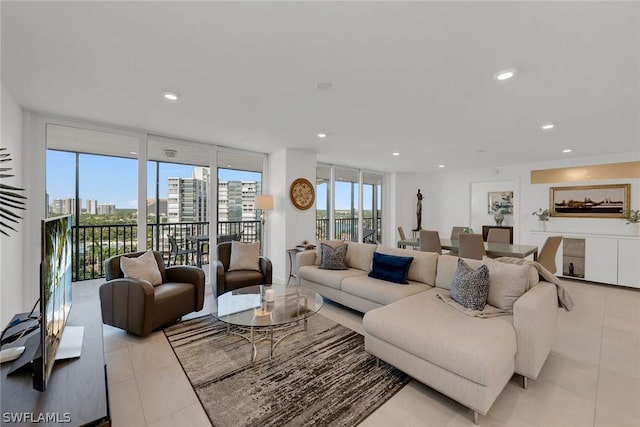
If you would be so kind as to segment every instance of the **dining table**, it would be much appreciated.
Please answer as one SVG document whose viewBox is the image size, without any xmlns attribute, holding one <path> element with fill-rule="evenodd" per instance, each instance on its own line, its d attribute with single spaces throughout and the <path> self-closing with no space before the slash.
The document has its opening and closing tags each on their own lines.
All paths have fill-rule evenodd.
<svg viewBox="0 0 640 427">
<path fill-rule="evenodd" d="M 185 238 L 194 243 L 196 247 L 196 263 L 198 267 L 202 267 L 202 261 L 203 249 L 202 251 L 203 246 L 209 242 L 209 235 L 190 235 Z"/>
<path fill-rule="evenodd" d="M 486 252 L 489 257 L 508 257 L 525 258 L 533 254 L 533 260 L 536 261 L 538 254 L 538 246 L 532 245 L 513 244 L 492 242 L 484 242 Z M 441 238 L 440 242 L 443 249 L 449 250 L 454 252 L 458 252 L 459 246 L 459 241 L 450 239 Z M 398 240 L 397 245 L 400 248 L 410 247 L 419 248 L 420 244 L 419 237 L 418 238 L 404 239 Z"/>
</svg>

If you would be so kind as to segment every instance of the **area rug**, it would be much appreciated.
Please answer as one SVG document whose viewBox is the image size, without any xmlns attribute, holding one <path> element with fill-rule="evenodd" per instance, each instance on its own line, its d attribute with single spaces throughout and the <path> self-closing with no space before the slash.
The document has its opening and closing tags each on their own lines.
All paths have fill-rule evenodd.
<svg viewBox="0 0 640 427">
<path fill-rule="evenodd" d="M 375 358 L 365 352 L 363 336 L 316 313 L 309 319 L 307 331 L 298 333 L 284 339 L 276 348 L 270 361 L 268 344 L 258 345 L 258 354 L 254 366 L 250 364 L 250 343 L 243 338 L 226 334 L 226 325 L 209 315 L 185 321 L 165 329 L 165 333 L 187 376 L 214 426 L 323 426 L 355 426 L 391 397 L 411 380 L 407 375 L 384 363 L 376 366 Z"/>
</svg>

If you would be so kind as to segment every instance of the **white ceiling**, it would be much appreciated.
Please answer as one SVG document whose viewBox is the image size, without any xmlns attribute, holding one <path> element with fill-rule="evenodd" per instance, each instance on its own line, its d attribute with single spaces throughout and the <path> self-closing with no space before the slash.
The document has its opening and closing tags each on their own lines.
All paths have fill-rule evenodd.
<svg viewBox="0 0 640 427">
<path fill-rule="evenodd" d="M 2 2 L 2 82 L 24 108 L 148 131 L 152 133 L 264 152 L 295 148 L 317 151 L 319 161 L 382 171 L 427 172 L 444 163 L 448 170 L 484 167 L 640 150 L 640 2 L 141 2 Z M 520 71 L 515 79 L 500 83 L 491 78 L 498 70 L 514 67 Z M 164 89 L 181 93 L 179 102 L 168 103 L 159 96 Z M 540 132 L 539 125 L 549 120 L 558 124 L 552 132 Z M 334 86 L 328 90 L 317 90 L 317 83 L 328 81 Z M 320 141 L 315 134 L 326 131 L 330 137 Z M 573 148 L 572 154 L 562 154 L 563 148 Z"/>
</svg>

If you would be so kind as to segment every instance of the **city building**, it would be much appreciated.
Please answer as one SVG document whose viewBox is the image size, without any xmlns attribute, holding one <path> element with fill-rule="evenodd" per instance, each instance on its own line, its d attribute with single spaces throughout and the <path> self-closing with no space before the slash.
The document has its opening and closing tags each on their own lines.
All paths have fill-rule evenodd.
<svg viewBox="0 0 640 427">
<path fill-rule="evenodd" d="M 174 177 L 168 177 L 167 217 L 169 223 L 200 222 L 206 222 L 208 219 L 208 210 L 207 191 L 209 179 L 209 168 L 199 167 L 194 167 L 192 177 L 188 178 Z"/>
<path fill-rule="evenodd" d="M 160 218 L 167 218 L 167 199 L 158 199 L 158 203 L 156 206 L 156 199 L 147 199 L 147 216 L 156 216 L 158 213 Z"/>
<path fill-rule="evenodd" d="M 97 210 L 97 214 L 100 215 L 115 215 L 116 213 L 116 208 L 115 204 L 111 203 L 103 203 L 98 205 Z"/>
<path fill-rule="evenodd" d="M 86 204 L 86 213 L 92 215 L 96 215 L 98 211 L 98 201 L 95 199 L 87 199 Z"/>
<path fill-rule="evenodd" d="M 54 198 L 51 209 L 51 213 L 56 214 L 70 214 L 75 215 L 76 211 L 76 198 Z M 81 198 L 80 203 L 81 205 Z"/>
</svg>

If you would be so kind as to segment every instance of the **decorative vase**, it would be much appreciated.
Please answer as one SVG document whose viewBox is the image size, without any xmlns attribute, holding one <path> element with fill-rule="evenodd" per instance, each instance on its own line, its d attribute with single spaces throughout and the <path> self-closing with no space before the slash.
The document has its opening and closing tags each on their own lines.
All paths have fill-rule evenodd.
<svg viewBox="0 0 640 427">
<path fill-rule="evenodd" d="M 539 222 L 538 220 L 539 226 L 539 230 L 542 231 L 546 231 L 547 229 L 547 221 L 544 221 L 540 220 Z"/>
<path fill-rule="evenodd" d="M 497 226 L 501 226 L 504 219 L 504 214 L 501 212 L 496 212 L 494 215 L 494 219 L 496 223 Z"/>
</svg>

